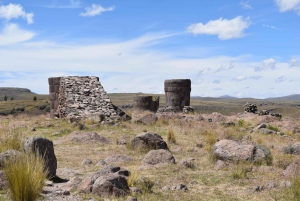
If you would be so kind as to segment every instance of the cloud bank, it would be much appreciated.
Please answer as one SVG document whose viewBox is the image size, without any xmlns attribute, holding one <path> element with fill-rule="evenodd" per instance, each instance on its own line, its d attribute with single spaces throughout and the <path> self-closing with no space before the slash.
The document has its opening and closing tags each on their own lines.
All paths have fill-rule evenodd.
<svg viewBox="0 0 300 201">
<path fill-rule="evenodd" d="M 11 4 L 11 3 L 6 6 L 2 5 L 1 7 L 0 5 L 0 18 L 3 18 L 9 21 L 14 18 L 16 19 L 20 17 L 26 19 L 28 24 L 32 24 L 33 22 L 33 18 L 34 14 L 32 13 L 26 13 L 21 5 L 17 4 Z"/>
<path fill-rule="evenodd" d="M 86 12 L 82 13 L 80 13 L 80 16 L 87 17 L 91 17 L 99 15 L 101 15 L 103 12 L 112 11 L 116 8 L 113 6 L 106 8 L 105 8 L 100 5 L 94 4 L 93 3 L 91 7 L 87 7 L 85 8 Z"/>
</svg>

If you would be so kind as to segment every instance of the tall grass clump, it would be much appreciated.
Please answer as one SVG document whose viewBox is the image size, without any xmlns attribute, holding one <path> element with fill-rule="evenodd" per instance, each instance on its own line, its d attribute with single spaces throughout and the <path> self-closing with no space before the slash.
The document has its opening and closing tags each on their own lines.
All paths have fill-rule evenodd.
<svg viewBox="0 0 300 201">
<path fill-rule="evenodd" d="M 267 127 L 265 128 L 272 130 L 276 132 L 279 132 L 281 130 L 279 128 L 271 125 L 267 125 Z"/>
<path fill-rule="evenodd" d="M 140 177 L 139 173 L 135 170 L 133 171 L 131 171 L 129 176 L 127 180 L 128 184 L 129 187 L 133 187 L 135 186 L 137 182 L 139 177 Z"/>
<path fill-rule="evenodd" d="M 44 181 L 46 178 L 47 173 L 44 170 L 44 161 L 42 157 L 33 153 L 24 154 L 26 153 L 21 153 L 14 157 L 9 159 L 5 164 L 4 168 L 4 172 L 6 176 L 8 186 L 9 194 L 12 200 L 17 201 L 35 201 L 39 197 L 41 192 L 44 185 Z"/>
<path fill-rule="evenodd" d="M 167 141 L 170 143 L 176 144 L 176 139 L 174 131 L 172 128 L 169 128 L 167 134 Z"/>
<path fill-rule="evenodd" d="M 4 152 L 8 150 L 13 149 L 18 151 L 22 151 L 23 149 L 23 144 L 24 136 L 21 131 L 15 128 L 1 128 L 0 131 L 0 152 Z"/>
</svg>

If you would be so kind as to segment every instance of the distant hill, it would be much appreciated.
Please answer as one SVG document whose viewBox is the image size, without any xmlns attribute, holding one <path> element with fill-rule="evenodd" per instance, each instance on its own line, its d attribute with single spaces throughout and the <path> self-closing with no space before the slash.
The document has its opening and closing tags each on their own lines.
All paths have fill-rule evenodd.
<svg viewBox="0 0 300 201">
<path fill-rule="evenodd" d="M 9 101 L 12 97 L 15 100 L 31 100 L 35 96 L 39 97 L 40 95 L 34 93 L 30 90 L 26 88 L 18 88 L 4 87 L 0 87 L 0 101 L 3 101 L 5 96 L 7 96 Z"/>
<path fill-rule="evenodd" d="M 264 100 L 275 101 L 300 101 L 300 94 L 293 94 L 295 95 L 291 95 L 280 97 L 278 97 L 268 98 Z"/>
<path fill-rule="evenodd" d="M 228 99 L 236 99 L 237 97 L 230 96 L 228 95 L 224 95 L 217 98 Z"/>
</svg>

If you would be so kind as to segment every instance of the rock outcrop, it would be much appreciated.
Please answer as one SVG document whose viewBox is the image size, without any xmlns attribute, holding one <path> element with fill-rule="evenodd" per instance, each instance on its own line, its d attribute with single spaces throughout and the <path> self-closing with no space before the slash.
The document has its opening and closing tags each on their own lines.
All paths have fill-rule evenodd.
<svg viewBox="0 0 300 201">
<path fill-rule="evenodd" d="M 161 136 L 155 133 L 147 132 L 143 133 L 142 133 L 133 138 L 131 142 L 131 147 L 134 149 L 147 149 L 145 150 L 154 149 L 168 149 L 167 143 L 165 142 Z"/>
</svg>

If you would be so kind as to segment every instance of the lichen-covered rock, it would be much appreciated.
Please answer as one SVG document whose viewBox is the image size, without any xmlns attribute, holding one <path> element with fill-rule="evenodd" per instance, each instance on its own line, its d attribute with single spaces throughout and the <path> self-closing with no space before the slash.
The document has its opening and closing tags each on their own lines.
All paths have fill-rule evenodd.
<svg viewBox="0 0 300 201">
<path fill-rule="evenodd" d="M 24 143 L 24 148 L 25 152 L 32 152 L 38 154 L 44 158 L 45 162 L 45 171 L 47 171 L 47 177 L 50 178 L 56 176 L 57 162 L 57 160 L 54 151 L 53 142 L 45 138 L 39 137 L 27 137 Z"/>
<path fill-rule="evenodd" d="M 107 143 L 111 142 L 106 138 L 104 137 L 99 135 L 98 133 L 94 132 L 75 131 L 74 131 L 72 133 L 67 136 L 67 140 L 73 142 L 85 142 L 83 143 L 90 142 L 94 142 Z"/>
<path fill-rule="evenodd" d="M 170 163 L 171 164 L 175 164 L 175 159 L 173 155 L 168 151 L 163 149 L 159 149 L 157 150 L 153 150 L 149 151 L 142 161 L 143 165 L 151 165 L 166 164 Z"/>
<path fill-rule="evenodd" d="M 1 169 L 0 172 L 0 190 L 3 190 L 7 188 L 7 184 L 4 173 Z"/>
<path fill-rule="evenodd" d="M 107 166 L 95 173 L 87 175 L 82 181 L 77 190 L 80 192 L 97 194 L 97 195 L 102 197 L 115 196 L 119 197 L 128 195 L 130 192 L 126 177 L 129 176 L 130 172 L 117 166 L 116 166 L 111 165 Z"/>
<path fill-rule="evenodd" d="M 300 174 L 300 163 L 298 162 L 294 162 L 296 163 L 293 163 L 288 166 L 287 167 L 283 172 L 284 177 L 289 178 L 289 179 L 294 177 L 295 176 Z"/>
<path fill-rule="evenodd" d="M 133 139 L 131 142 L 131 147 L 134 149 L 168 149 L 167 143 L 165 142 L 161 136 L 155 133 L 147 132 L 143 133 L 142 133 L 133 138 Z"/>
<path fill-rule="evenodd" d="M 157 121 L 158 117 L 154 114 L 148 114 L 146 115 L 145 115 L 140 118 L 139 118 L 137 122 L 140 123 L 142 123 L 146 125 L 151 125 L 155 123 Z"/>
<path fill-rule="evenodd" d="M 224 160 L 231 160 L 235 161 L 244 160 L 253 160 L 253 154 L 255 146 L 250 144 L 241 144 L 236 141 L 230 140 L 228 140 L 224 139 L 226 140 L 221 140 L 213 145 L 213 154 L 218 158 Z"/>
</svg>

